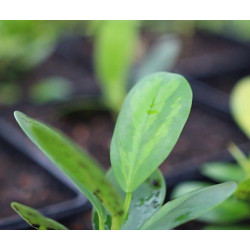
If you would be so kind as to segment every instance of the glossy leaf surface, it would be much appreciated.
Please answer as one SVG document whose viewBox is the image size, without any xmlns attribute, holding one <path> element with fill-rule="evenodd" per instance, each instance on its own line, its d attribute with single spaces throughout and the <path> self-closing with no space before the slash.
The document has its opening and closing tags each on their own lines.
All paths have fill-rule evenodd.
<svg viewBox="0 0 250 250">
<path fill-rule="evenodd" d="M 203 214 L 222 202 L 230 196 L 236 189 L 236 185 L 233 181 L 221 184 L 215 185 L 194 191 L 187 194 L 174 200 L 169 202 L 156 212 L 140 229 L 161 230 L 172 229 L 182 224 L 201 216 Z"/>
<path fill-rule="evenodd" d="M 30 225 L 35 228 L 41 230 L 67 230 L 67 228 L 58 222 L 42 215 L 41 213 L 34 209 L 16 202 L 12 202 L 11 205 L 14 210 Z"/>
<path fill-rule="evenodd" d="M 187 81 L 180 75 L 169 73 L 156 73 L 142 79 L 140 82 L 135 85 L 126 98 L 124 102 L 117 121 L 111 144 L 111 162 L 114 173 L 120 185 L 125 192 L 132 192 L 150 176 L 154 172 L 170 153 L 177 141 L 188 117 L 191 108 L 192 96 L 192 91 Z"/>
<path fill-rule="evenodd" d="M 42 123 L 30 118 L 22 113 L 15 111 L 15 118 L 25 133 L 38 148 L 62 171 L 83 193 L 96 209 L 100 217 L 105 215 L 105 210 L 102 204 L 107 208 L 117 221 L 118 224 L 121 223 L 123 211 L 123 208 L 119 197 L 111 185 L 106 179 L 105 175 L 99 164 L 78 146 L 75 144 L 63 134 Z"/>
<path fill-rule="evenodd" d="M 232 113 L 236 121 L 239 126 L 248 137 L 249 139 L 250 137 L 250 107 L 250 77 L 245 77 L 237 83 L 232 92 L 231 97 L 231 105 Z"/>
</svg>

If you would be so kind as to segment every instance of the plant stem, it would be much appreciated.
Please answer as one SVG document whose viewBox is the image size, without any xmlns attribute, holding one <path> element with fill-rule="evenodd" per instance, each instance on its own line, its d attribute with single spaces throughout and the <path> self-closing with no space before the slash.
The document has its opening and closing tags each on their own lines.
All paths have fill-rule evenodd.
<svg viewBox="0 0 250 250">
<path fill-rule="evenodd" d="M 128 210 L 129 212 L 130 205 L 132 198 L 132 192 L 128 192 L 127 194 L 126 192 L 126 196 L 124 204 L 124 220 L 126 220 L 128 215 Z"/>
<path fill-rule="evenodd" d="M 102 218 L 98 212 L 99 222 L 99 230 L 105 230 L 104 222 Z"/>
<path fill-rule="evenodd" d="M 250 163 L 249 161 L 245 155 L 240 149 L 240 148 L 235 145 L 234 143 L 230 143 L 228 149 L 231 154 L 237 162 L 242 168 L 247 175 L 250 175 Z"/>
</svg>

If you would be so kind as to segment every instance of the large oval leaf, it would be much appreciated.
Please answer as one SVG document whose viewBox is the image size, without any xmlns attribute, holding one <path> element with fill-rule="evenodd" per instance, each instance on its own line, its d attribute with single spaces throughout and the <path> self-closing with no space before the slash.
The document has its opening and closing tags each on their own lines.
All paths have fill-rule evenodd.
<svg viewBox="0 0 250 250">
<path fill-rule="evenodd" d="M 117 224 L 122 223 L 123 207 L 119 197 L 112 186 L 106 179 L 105 174 L 97 162 L 93 159 L 85 152 L 81 148 L 75 144 L 63 134 L 42 123 L 32 119 L 20 112 L 16 111 L 15 114 L 15 118 L 23 130 L 30 139 L 65 175 L 83 192 L 86 197 L 98 211 L 99 216 L 102 216 L 102 220 L 105 221 L 105 210 L 102 204 L 105 206 L 112 215 Z"/>
<path fill-rule="evenodd" d="M 118 118 L 111 144 L 111 162 L 114 173 L 120 185 L 125 192 L 132 192 L 150 176 L 154 172 L 170 153 L 178 139 L 190 112 L 192 99 L 192 91 L 187 81 L 180 75 L 169 73 L 156 73 L 144 78 L 132 88 L 125 100 Z"/>
<path fill-rule="evenodd" d="M 245 77 L 237 83 L 232 92 L 231 97 L 231 105 L 232 113 L 237 123 L 246 135 L 250 138 L 250 77 Z"/>
<path fill-rule="evenodd" d="M 235 190 L 237 186 L 234 182 L 229 182 L 221 184 L 215 185 L 194 191 L 191 192 L 181 197 L 169 202 L 156 212 L 140 229 L 161 230 L 171 229 L 196 218 L 200 216 L 222 202 L 230 196 Z"/>
<path fill-rule="evenodd" d="M 34 209 L 24 205 L 16 202 L 13 202 L 12 201 L 11 206 L 27 223 L 33 227 L 40 230 L 67 230 L 67 228 L 58 222 L 42 215 L 41 213 Z"/>
</svg>

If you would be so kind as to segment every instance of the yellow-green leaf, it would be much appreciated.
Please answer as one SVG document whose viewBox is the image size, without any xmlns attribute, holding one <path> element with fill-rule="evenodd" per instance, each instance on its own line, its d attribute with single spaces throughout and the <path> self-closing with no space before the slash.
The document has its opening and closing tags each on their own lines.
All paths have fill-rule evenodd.
<svg viewBox="0 0 250 250">
<path fill-rule="evenodd" d="M 113 217 L 118 225 L 122 222 L 123 207 L 119 197 L 110 183 L 106 179 L 104 172 L 96 161 L 64 135 L 58 131 L 50 127 L 27 116 L 20 112 L 16 111 L 15 114 L 15 118 L 23 130 L 33 143 L 57 166 L 83 193 L 96 209 L 99 215 L 104 221 L 106 213 L 103 204 Z"/>
<path fill-rule="evenodd" d="M 125 97 L 127 92 L 127 82 L 132 61 L 134 54 L 138 31 L 137 26 L 138 26 L 137 22 L 128 20 L 117 20 L 113 21 L 103 21 L 99 28 L 98 32 L 95 38 L 95 52 L 94 59 L 96 73 L 102 89 L 106 103 L 111 110 L 118 112 Z"/>
<path fill-rule="evenodd" d="M 111 162 L 114 173 L 119 184 L 125 192 L 132 192 L 150 176 L 154 172 L 170 153 L 177 141 L 189 115 L 192 101 L 192 92 L 190 87 L 185 78 L 177 74 L 160 72 L 150 75 L 144 78 L 134 86 L 126 98 L 121 109 L 116 125 L 111 144 Z"/>
<path fill-rule="evenodd" d="M 250 77 L 248 76 L 239 81 L 234 88 L 231 95 L 231 107 L 234 118 L 239 126 L 246 135 L 250 138 Z"/>
<path fill-rule="evenodd" d="M 11 206 L 27 223 L 33 227 L 40 230 L 67 230 L 67 228 L 58 222 L 42 215 L 41 213 L 34 209 L 24 205 L 16 202 L 13 202 L 12 201 Z"/>
</svg>

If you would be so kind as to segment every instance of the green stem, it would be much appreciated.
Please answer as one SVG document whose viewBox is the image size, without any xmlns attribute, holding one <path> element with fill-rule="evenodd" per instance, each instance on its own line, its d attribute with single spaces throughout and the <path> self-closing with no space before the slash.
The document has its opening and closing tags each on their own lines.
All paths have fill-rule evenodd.
<svg viewBox="0 0 250 250">
<path fill-rule="evenodd" d="M 125 221 L 127 219 L 128 213 L 130 206 L 132 198 L 132 192 L 128 192 L 127 194 L 126 192 L 126 196 L 124 204 L 124 217 L 123 217 Z"/>
<path fill-rule="evenodd" d="M 240 148 L 235 145 L 234 143 L 230 143 L 228 149 L 231 154 L 237 162 L 242 168 L 247 175 L 250 175 L 250 166 L 249 161 L 245 155 L 240 149 Z"/>
<path fill-rule="evenodd" d="M 112 223 L 111 230 L 119 230 L 120 228 L 120 220 L 118 218 L 114 217 L 112 219 Z"/>
<path fill-rule="evenodd" d="M 101 217 L 99 213 L 98 212 L 99 222 L 99 230 L 105 230 L 104 222 L 102 218 L 102 215 Z"/>
</svg>

